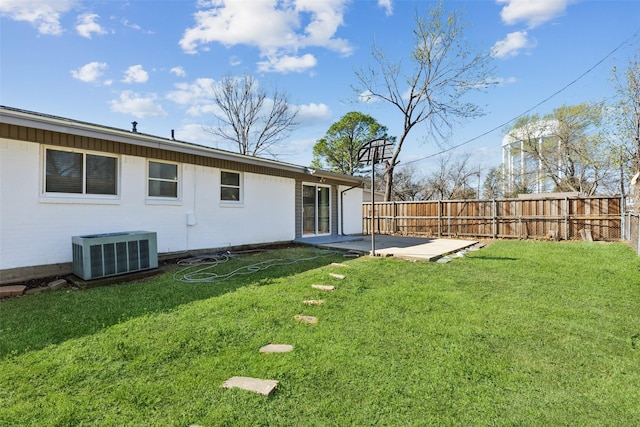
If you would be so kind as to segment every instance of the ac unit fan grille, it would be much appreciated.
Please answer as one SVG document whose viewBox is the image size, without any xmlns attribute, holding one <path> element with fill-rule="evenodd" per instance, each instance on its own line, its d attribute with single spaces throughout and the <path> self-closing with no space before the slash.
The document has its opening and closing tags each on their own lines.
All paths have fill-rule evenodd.
<svg viewBox="0 0 640 427">
<path fill-rule="evenodd" d="M 78 237 L 74 237 L 72 246 L 73 252 L 73 269 L 75 274 L 84 279 L 90 279 L 127 273 L 157 267 L 157 248 L 155 233 L 139 232 L 138 234 L 132 233 L 114 233 L 110 235 L 102 235 Z"/>
</svg>

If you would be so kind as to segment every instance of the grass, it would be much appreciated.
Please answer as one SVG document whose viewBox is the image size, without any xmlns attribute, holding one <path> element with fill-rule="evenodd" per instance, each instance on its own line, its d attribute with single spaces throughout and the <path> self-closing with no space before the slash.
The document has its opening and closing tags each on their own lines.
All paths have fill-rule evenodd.
<svg viewBox="0 0 640 427">
<path fill-rule="evenodd" d="M 217 283 L 179 283 L 171 273 L 143 282 L 86 290 L 32 295 L 0 302 L 0 425 L 89 426 L 348 425 L 636 425 L 640 415 L 640 259 L 624 244 L 499 241 L 446 265 L 367 257 L 353 260 L 334 255 L 281 266 Z M 235 374 L 281 381 L 275 394 L 267 397 L 240 390 L 222 390 L 221 383 Z M 295 345 L 292 353 L 259 355 L 258 348 L 271 342 Z M 221 272 L 277 254 L 252 255 L 249 261 L 232 261 L 219 267 Z M 305 325 L 292 320 L 297 313 L 318 316 L 318 325 Z M 307 248 L 278 251 L 280 257 L 313 255 Z M 312 283 L 333 284 L 338 288 L 333 294 L 311 289 Z M 304 307 L 303 299 L 325 299 L 323 306 Z M 346 275 L 344 281 L 329 277 L 329 271 Z M 331 261 L 347 263 L 348 267 L 330 266 Z"/>
</svg>

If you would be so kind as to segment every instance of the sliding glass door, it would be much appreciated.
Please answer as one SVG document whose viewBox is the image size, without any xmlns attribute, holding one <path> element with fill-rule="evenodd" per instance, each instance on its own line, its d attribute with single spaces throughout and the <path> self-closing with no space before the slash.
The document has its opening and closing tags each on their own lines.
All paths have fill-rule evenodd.
<svg viewBox="0 0 640 427">
<path fill-rule="evenodd" d="M 331 211 L 330 202 L 330 187 L 310 185 L 303 185 L 303 235 L 311 235 L 330 234 L 330 215 Z"/>
</svg>

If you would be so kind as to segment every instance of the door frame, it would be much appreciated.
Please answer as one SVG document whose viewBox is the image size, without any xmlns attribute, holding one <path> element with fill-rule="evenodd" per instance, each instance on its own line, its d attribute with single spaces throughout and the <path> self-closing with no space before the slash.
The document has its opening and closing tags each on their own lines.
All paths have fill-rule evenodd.
<svg viewBox="0 0 640 427">
<path fill-rule="evenodd" d="M 314 183 L 307 183 L 303 182 L 302 185 L 301 197 L 302 215 L 302 237 L 331 235 L 332 227 L 332 199 L 331 195 L 333 186 Z M 305 225 L 305 187 L 313 187 L 315 196 L 314 199 L 314 229 L 312 233 L 307 231 Z M 327 232 L 319 232 L 320 226 L 320 201 L 318 195 L 318 189 L 328 189 L 327 198 L 328 205 L 326 214 L 327 214 L 328 223 Z"/>
</svg>

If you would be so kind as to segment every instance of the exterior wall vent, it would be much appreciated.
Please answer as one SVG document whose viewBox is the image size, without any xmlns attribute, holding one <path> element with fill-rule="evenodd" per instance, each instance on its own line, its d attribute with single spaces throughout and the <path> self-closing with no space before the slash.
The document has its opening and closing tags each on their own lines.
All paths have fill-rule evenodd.
<svg viewBox="0 0 640 427">
<path fill-rule="evenodd" d="M 73 262 L 72 260 L 73 274 L 85 280 L 89 280 L 98 278 L 123 274 L 150 269 L 158 268 L 157 249 L 157 237 L 155 232 L 138 231 L 121 232 L 80 236 L 73 236 L 72 240 Z"/>
</svg>

